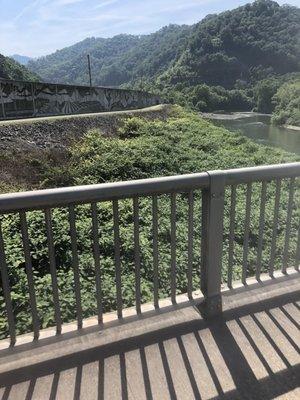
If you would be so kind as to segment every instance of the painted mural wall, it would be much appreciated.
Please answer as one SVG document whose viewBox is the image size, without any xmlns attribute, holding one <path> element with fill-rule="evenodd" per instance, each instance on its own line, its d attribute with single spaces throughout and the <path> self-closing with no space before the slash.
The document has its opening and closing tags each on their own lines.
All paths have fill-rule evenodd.
<svg viewBox="0 0 300 400">
<path fill-rule="evenodd" d="M 0 119 L 20 118 L 51 115 L 60 115 L 84 113 L 142 108 L 159 104 L 161 101 L 159 97 L 155 95 L 140 91 L 101 87 L 77 86 L 44 83 L 38 82 L 28 82 L 0 80 Z"/>
</svg>

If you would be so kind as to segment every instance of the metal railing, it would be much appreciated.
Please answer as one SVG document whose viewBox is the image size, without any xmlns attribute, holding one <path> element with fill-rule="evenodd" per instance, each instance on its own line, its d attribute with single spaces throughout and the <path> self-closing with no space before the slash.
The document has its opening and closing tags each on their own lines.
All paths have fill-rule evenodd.
<svg viewBox="0 0 300 400">
<path fill-rule="evenodd" d="M 257 183 L 261 185 L 256 269 L 255 273 L 258 281 L 261 273 L 265 223 L 266 197 L 268 183 L 275 185 L 275 194 L 269 262 L 269 275 L 273 276 L 278 230 L 278 219 L 283 180 L 288 180 L 286 219 L 282 260 L 282 272 L 286 271 L 289 255 L 292 213 L 299 210 L 294 198 L 297 177 L 300 177 L 300 163 L 284 164 L 227 170 L 141 180 L 6 194 L 0 195 L 0 212 L 2 219 L 9 214 L 18 214 L 19 222 L 17 226 L 21 237 L 34 338 L 38 338 L 41 326 L 37 303 L 27 215 L 34 210 L 42 210 L 44 214 L 44 224 L 46 232 L 48 259 L 51 278 L 51 294 L 54 307 L 54 317 L 57 333 L 61 332 L 63 321 L 61 310 L 61 300 L 57 277 L 56 248 L 53 231 L 53 209 L 61 207 L 67 208 L 71 251 L 77 325 L 81 329 L 83 318 L 80 267 L 78 252 L 78 231 L 76 209 L 80 204 L 90 205 L 91 230 L 95 294 L 95 301 L 99 324 L 102 320 L 105 298 L 101 270 L 101 250 L 99 244 L 99 219 L 97 203 L 110 202 L 112 207 L 113 251 L 116 297 L 116 309 L 118 318 L 122 318 L 123 307 L 122 288 L 122 261 L 119 206 L 122 199 L 132 199 L 134 287 L 134 301 L 137 314 L 141 312 L 142 297 L 141 278 L 142 274 L 140 232 L 140 200 L 148 197 L 150 202 L 151 226 L 150 232 L 153 272 L 153 301 L 155 308 L 159 307 L 160 288 L 159 263 L 159 196 L 166 195 L 170 198 L 170 264 L 169 283 L 171 301 L 175 303 L 178 292 L 177 279 L 177 202 L 179 193 L 187 194 L 182 201 L 187 202 L 187 251 L 186 286 L 188 297 L 193 299 L 193 284 L 194 274 L 199 274 L 204 301 L 201 305 L 204 314 L 207 318 L 222 311 L 221 292 L 224 236 L 227 236 L 227 251 L 225 256 L 228 260 L 226 279 L 228 286 L 232 286 L 234 257 L 237 191 L 238 185 L 246 185 L 245 198 L 245 212 L 242 250 L 241 280 L 246 285 L 252 198 L 252 185 Z M 11 343 L 15 342 L 17 334 L 14 301 L 11 294 L 11 281 L 10 266 L 7 262 L 5 236 L 0 223 L 0 258 L 1 278 L 0 295 L 4 299 L 8 330 Z M 195 206 L 196 202 L 201 202 L 201 266 L 195 270 L 193 266 L 195 247 Z M 294 267 L 298 270 L 300 254 L 299 220 L 298 223 L 298 236 L 295 254 Z M 226 206 L 228 215 L 228 228 L 224 228 L 224 215 Z M 225 197 L 230 188 L 229 200 Z"/>
</svg>

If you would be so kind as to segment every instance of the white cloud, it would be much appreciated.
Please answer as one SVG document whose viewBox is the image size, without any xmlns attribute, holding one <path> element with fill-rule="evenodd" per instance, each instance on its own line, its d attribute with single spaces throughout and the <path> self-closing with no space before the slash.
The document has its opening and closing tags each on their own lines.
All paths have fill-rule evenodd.
<svg viewBox="0 0 300 400">
<path fill-rule="evenodd" d="M 56 0 L 52 2 L 55 3 L 56 6 L 61 6 L 70 5 L 84 1 L 86 0 Z"/>
<path fill-rule="evenodd" d="M 95 9 L 103 8 L 114 4 L 118 2 L 118 0 L 109 0 L 105 1 L 101 3 L 96 5 L 94 8 Z"/>
<path fill-rule="evenodd" d="M 22 17 L 29 11 L 35 8 L 44 1 L 42 0 L 35 0 L 30 2 L 13 18 L 13 21 L 17 21 Z"/>
</svg>

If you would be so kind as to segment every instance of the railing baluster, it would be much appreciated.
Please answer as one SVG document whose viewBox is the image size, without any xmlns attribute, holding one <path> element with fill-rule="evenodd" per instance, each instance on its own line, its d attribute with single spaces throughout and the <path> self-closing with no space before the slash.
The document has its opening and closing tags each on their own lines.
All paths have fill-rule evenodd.
<svg viewBox="0 0 300 400">
<path fill-rule="evenodd" d="M 259 280 L 260 278 L 262 259 L 263 237 L 265 222 L 265 214 L 266 194 L 267 182 L 263 180 L 262 185 L 261 192 L 260 213 L 259 224 L 258 243 L 257 256 L 256 275 L 256 279 Z"/>
<path fill-rule="evenodd" d="M 122 318 L 122 289 L 121 272 L 120 249 L 120 245 L 119 222 L 119 215 L 118 200 L 114 200 L 113 203 L 113 219 L 114 239 L 114 243 L 115 255 L 114 253 L 115 261 L 115 275 L 116 283 L 117 303 L 117 312 L 118 318 Z"/>
<path fill-rule="evenodd" d="M 103 322 L 103 318 L 102 295 L 101 275 L 100 266 L 100 255 L 99 240 L 98 236 L 99 232 L 98 221 L 97 204 L 92 202 L 91 206 L 92 214 L 92 225 L 93 247 L 93 254 L 95 266 L 96 294 L 97 302 L 98 322 L 99 324 Z"/>
<path fill-rule="evenodd" d="M 77 322 L 78 328 L 82 328 L 82 309 L 81 300 L 80 281 L 79 262 L 78 257 L 77 236 L 75 218 L 75 210 L 74 205 L 69 205 L 69 215 L 70 235 L 71 239 L 72 257 L 72 263 L 74 278 L 75 295 L 76 303 Z"/>
<path fill-rule="evenodd" d="M 4 244 L 2 230 L 2 225 L 0 219 L 0 265 L 2 284 L 3 294 L 5 303 L 5 307 L 7 315 L 8 327 L 11 345 L 15 344 L 16 340 L 15 322 L 12 304 L 11 293 L 9 281 L 7 265 L 6 261 Z"/>
<path fill-rule="evenodd" d="M 135 273 L 135 292 L 136 310 L 139 315 L 141 312 L 141 296 L 140 285 L 141 281 L 140 270 L 140 254 L 139 231 L 139 202 L 137 197 L 133 197 L 133 205 L 134 227 L 134 251 Z"/>
<path fill-rule="evenodd" d="M 154 302 L 154 306 L 155 308 L 159 308 L 159 290 L 158 269 L 158 213 L 157 196 L 153 196 L 152 199 L 152 219 L 153 241 L 153 280 Z"/>
<path fill-rule="evenodd" d="M 289 193 L 288 203 L 287 216 L 286 225 L 285 238 L 284 249 L 283 253 L 282 266 L 282 272 L 286 274 L 288 260 L 289 250 L 289 245 L 291 226 L 292 212 L 293 206 L 294 188 L 295 178 L 290 178 Z"/>
<path fill-rule="evenodd" d="M 52 224 L 51 209 L 45 209 L 45 216 L 46 230 L 48 246 L 48 250 L 50 270 L 52 285 L 53 294 L 54 308 L 56 327 L 57 334 L 61 333 L 61 323 L 62 325 L 61 317 L 58 286 L 57 279 L 57 275 L 55 257 L 54 242 L 53 237 Z"/>
<path fill-rule="evenodd" d="M 229 239 L 229 244 L 228 265 L 228 269 L 227 284 L 230 289 L 232 286 L 233 261 L 234 251 L 234 241 L 235 219 L 236 197 L 236 185 L 232 185 L 234 186 L 231 186 L 231 199 L 230 214 L 230 218 Z"/>
<path fill-rule="evenodd" d="M 187 286 L 189 299 L 192 299 L 193 285 L 192 277 L 193 271 L 193 250 L 194 228 L 194 194 L 192 190 L 188 193 L 188 201 L 189 205 L 188 214 L 188 268 L 187 281 L 188 285 Z"/>
<path fill-rule="evenodd" d="M 271 278 L 273 276 L 275 257 L 277 238 L 278 221 L 279 215 L 279 211 L 281 192 L 281 180 L 277 178 L 276 183 L 275 201 L 274 206 L 274 214 L 273 223 L 272 236 L 271 247 L 269 265 L 269 274 Z"/>
<path fill-rule="evenodd" d="M 32 264 L 30 250 L 29 241 L 27 220 L 25 211 L 21 211 L 19 215 L 20 215 L 21 230 L 22 238 L 23 248 L 25 259 L 25 265 L 28 285 L 29 297 L 31 311 L 34 336 L 35 339 L 38 339 L 39 335 L 39 320 L 38 316 L 36 298 L 34 284 Z"/>
<path fill-rule="evenodd" d="M 176 302 L 176 193 L 172 193 L 171 196 L 171 300 L 174 305 Z"/>
<path fill-rule="evenodd" d="M 243 255 L 242 274 L 242 282 L 244 285 L 246 284 L 247 272 L 248 252 L 249 248 L 249 238 L 250 224 L 251 206 L 252 184 L 248 182 L 247 186 L 246 197 L 246 211 L 244 229 Z"/>
</svg>

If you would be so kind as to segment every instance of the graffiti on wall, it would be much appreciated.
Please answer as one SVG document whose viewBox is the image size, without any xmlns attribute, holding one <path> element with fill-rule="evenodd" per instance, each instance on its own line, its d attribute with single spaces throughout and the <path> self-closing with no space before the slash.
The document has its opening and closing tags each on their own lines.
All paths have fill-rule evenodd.
<svg viewBox="0 0 300 400">
<path fill-rule="evenodd" d="M 159 97 L 145 92 L 113 88 L 81 86 L 77 86 L 31 82 L 12 81 L 0 80 L 0 119 L 6 119 L 18 117 L 29 117 L 51 115 L 60 115 L 118 110 L 140 108 L 156 105 L 161 102 Z"/>
</svg>

